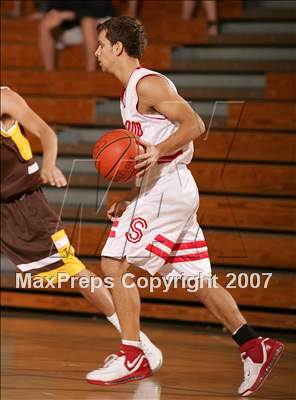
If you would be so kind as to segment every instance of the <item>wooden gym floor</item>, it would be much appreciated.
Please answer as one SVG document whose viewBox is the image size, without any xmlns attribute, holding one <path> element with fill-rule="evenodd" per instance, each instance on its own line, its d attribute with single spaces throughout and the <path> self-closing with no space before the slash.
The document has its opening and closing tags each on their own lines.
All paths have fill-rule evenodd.
<svg viewBox="0 0 296 400">
<path fill-rule="evenodd" d="M 116 400 L 175 400 L 198 399 L 214 400 L 241 399 L 236 393 L 242 377 L 242 367 L 237 349 L 228 335 L 217 329 L 160 323 L 144 322 L 141 327 L 163 350 L 165 363 L 162 369 L 151 378 L 140 382 L 105 388 L 98 386 L 87 384 L 84 379 L 86 372 L 98 367 L 106 356 L 118 349 L 118 337 L 112 326 L 103 319 L 93 319 L 56 315 L 26 314 L 22 312 L 9 312 L 2 313 L 1 368 L 1 398 L 7 400 Z M 291 400 L 296 398 L 295 374 L 296 356 L 296 343 L 291 335 L 281 335 L 281 339 L 286 343 L 286 350 L 264 387 L 251 399 L 270 400 Z"/>
</svg>

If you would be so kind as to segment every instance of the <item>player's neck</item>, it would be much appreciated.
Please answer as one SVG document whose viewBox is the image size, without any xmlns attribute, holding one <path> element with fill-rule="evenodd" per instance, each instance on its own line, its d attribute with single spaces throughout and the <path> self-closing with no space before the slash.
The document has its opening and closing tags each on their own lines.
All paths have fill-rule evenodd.
<svg viewBox="0 0 296 400">
<path fill-rule="evenodd" d="M 115 69 L 113 73 L 121 82 L 126 89 L 130 77 L 133 72 L 136 68 L 140 67 L 140 63 L 138 59 L 132 58 L 128 58 L 127 60 L 123 60 L 125 61 Z"/>
</svg>

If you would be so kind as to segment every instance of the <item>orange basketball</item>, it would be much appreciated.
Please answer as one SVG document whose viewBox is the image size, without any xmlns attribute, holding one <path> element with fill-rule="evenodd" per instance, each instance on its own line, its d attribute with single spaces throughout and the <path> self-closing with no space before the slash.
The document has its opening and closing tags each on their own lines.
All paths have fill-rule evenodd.
<svg viewBox="0 0 296 400">
<path fill-rule="evenodd" d="M 134 168 L 136 164 L 135 159 L 136 156 L 144 152 L 143 147 L 139 144 L 136 136 L 130 131 L 123 129 L 116 129 L 106 133 L 95 143 L 93 150 L 93 157 L 97 171 L 108 180 L 120 183 L 126 183 L 134 179 L 137 172 Z"/>
</svg>

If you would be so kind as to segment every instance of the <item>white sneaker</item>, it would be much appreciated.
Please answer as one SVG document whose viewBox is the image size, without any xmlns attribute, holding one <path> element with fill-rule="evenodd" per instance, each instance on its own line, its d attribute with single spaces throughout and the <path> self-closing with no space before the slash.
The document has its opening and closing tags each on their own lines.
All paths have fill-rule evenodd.
<svg viewBox="0 0 296 400">
<path fill-rule="evenodd" d="M 94 370 L 87 374 L 86 379 L 88 383 L 100 385 L 114 385 L 143 379 L 151 375 L 152 373 L 149 363 L 143 351 L 135 346 L 121 345 L 120 350 L 117 354 L 113 354 L 106 358 L 104 366 L 105 367 Z"/>
<path fill-rule="evenodd" d="M 240 348 L 241 352 L 241 357 L 244 367 L 244 379 L 237 392 L 242 396 L 247 396 L 259 389 L 269 375 L 277 361 L 278 361 L 283 351 L 284 347 L 283 343 L 267 338 L 259 338 L 255 339 L 252 339 L 247 342 Z"/>
<path fill-rule="evenodd" d="M 142 347 L 143 350 L 149 363 L 151 369 L 153 373 L 154 373 L 159 370 L 162 366 L 163 362 L 163 356 L 161 350 L 157 348 L 143 332 L 140 332 L 140 339 Z"/>
</svg>

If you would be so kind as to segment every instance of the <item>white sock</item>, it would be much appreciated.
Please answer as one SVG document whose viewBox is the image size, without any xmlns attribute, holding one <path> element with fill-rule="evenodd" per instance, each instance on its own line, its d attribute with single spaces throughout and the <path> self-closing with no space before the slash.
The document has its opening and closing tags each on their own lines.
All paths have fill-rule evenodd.
<svg viewBox="0 0 296 400">
<path fill-rule="evenodd" d="M 116 313 L 113 314 L 109 316 L 111 317 L 106 317 L 109 322 L 119 331 L 117 332 L 121 332 L 121 330 L 119 320 Z M 140 339 L 141 341 L 150 342 L 149 338 L 145 335 L 145 333 L 141 331 L 140 334 Z"/>
<path fill-rule="evenodd" d="M 130 346 L 138 347 L 136 348 L 142 349 L 141 342 L 139 341 L 135 341 L 122 339 L 122 344 Z"/>
<path fill-rule="evenodd" d="M 141 331 L 140 332 L 140 341 L 146 344 L 147 345 L 152 344 L 152 343 L 145 333 Z"/>
<path fill-rule="evenodd" d="M 116 313 L 115 313 L 110 316 L 108 316 L 106 317 L 109 322 L 120 332 L 121 332 L 121 329 L 118 317 Z"/>
<path fill-rule="evenodd" d="M 121 333 L 121 329 L 118 317 L 116 313 L 115 313 L 111 315 L 106 317 L 109 322 Z M 141 331 L 140 332 L 140 341 L 143 342 L 148 343 L 150 344 L 151 342 L 149 338 Z"/>
</svg>

